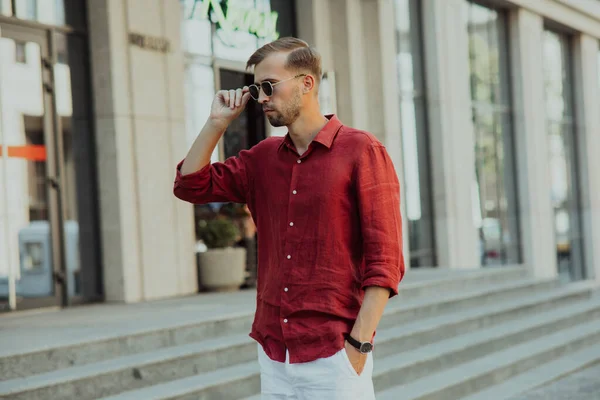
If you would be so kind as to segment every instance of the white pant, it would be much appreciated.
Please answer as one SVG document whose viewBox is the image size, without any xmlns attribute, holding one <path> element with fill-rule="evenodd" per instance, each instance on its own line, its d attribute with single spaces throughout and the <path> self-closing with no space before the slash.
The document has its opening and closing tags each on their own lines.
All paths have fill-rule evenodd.
<svg viewBox="0 0 600 400">
<path fill-rule="evenodd" d="M 268 400 L 284 399 L 289 400 L 375 400 L 374 390 L 372 378 L 373 366 L 372 352 L 369 354 L 363 371 L 359 377 L 351 364 L 344 348 L 331 357 L 319 359 L 312 362 L 289 364 L 289 352 L 286 352 L 286 362 L 282 363 L 271 360 L 264 351 L 261 345 L 258 345 L 258 357 L 261 373 L 261 400 Z"/>
</svg>

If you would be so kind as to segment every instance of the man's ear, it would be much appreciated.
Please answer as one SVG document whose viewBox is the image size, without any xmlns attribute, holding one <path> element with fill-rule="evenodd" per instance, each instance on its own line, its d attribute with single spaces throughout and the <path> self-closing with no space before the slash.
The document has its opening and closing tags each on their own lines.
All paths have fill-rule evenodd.
<svg viewBox="0 0 600 400">
<path fill-rule="evenodd" d="M 303 93 L 308 93 L 314 89 L 316 85 L 316 83 L 315 78 L 311 75 L 306 75 L 303 80 Z"/>
</svg>

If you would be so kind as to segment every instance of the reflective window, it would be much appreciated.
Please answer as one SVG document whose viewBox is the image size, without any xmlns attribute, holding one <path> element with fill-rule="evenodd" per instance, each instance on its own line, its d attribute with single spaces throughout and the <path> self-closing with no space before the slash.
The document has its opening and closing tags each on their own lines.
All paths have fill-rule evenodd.
<svg viewBox="0 0 600 400">
<path fill-rule="evenodd" d="M 45 75 L 41 59 L 47 56 L 47 49 L 38 42 L 7 37 L 0 37 L 0 189 L 0 249 L 7 249 L 0 252 L 0 298 L 8 297 L 8 277 L 11 269 L 17 282 L 17 295 L 24 298 L 50 296 L 54 294 L 52 275 L 54 264 L 52 256 L 51 201 L 48 195 L 46 180 L 48 173 L 48 149 L 52 136 L 48 126 L 49 116 L 51 112 L 49 98 L 42 88 Z M 26 55 L 18 63 L 13 55 L 20 46 Z"/>
<path fill-rule="evenodd" d="M 395 0 L 396 18 L 396 32 L 398 46 L 396 60 L 399 85 L 405 181 L 403 190 L 406 195 L 406 216 L 409 225 L 410 261 L 411 267 L 436 265 L 430 168 L 424 85 L 420 9 L 418 0 Z"/>
<path fill-rule="evenodd" d="M 294 1 L 286 0 L 241 0 L 226 2 L 195 0 L 180 0 L 182 7 L 183 29 L 183 44 L 186 52 L 198 55 L 214 56 L 223 59 L 245 62 L 254 51 L 263 45 L 280 37 L 294 35 L 295 30 Z"/>
<path fill-rule="evenodd" d="M 576 150 L 575 124 L 573 101 L 573 75 L 571 62 L 572 56 L 569 36 L 547 30 L 545 30 L 543 46 L 547 126 L 549 145 L 549 164 L 551 179 L 551 198 L 554 210 L 554 220 L 556 249 L 559 275 L 564 281 L 584 279 L 580 205 Z"/>
<path fill-rule="evenodd" d="M 64 0 L 15 0 L 16 16 L 17 18 L 34 21 L 51 25 L 65 25 L 65 9 Z"/>
<path fill-rule="evenodd" d="M 469 42 L 470 81 L 475 142 L 475 164 L 476 180 L 474 184 L 474 213 L 479 233 L 480 260 L 482 265 L 501 265 L 521 262 L 518 210 L 510 95 L 509 90 L 509 71 L 507 38 L 507 15 L 501 10 L 485 7 L 470 1 L 466 1 L 466 11 Z"/>
<path fill-rule="evenodd" d="M 24 42 L 19 41 L 15 41 L 15 62 L 18 63 L 23 64 L 27 64 L 26 49 L 26 43 Z"/>
</svg>

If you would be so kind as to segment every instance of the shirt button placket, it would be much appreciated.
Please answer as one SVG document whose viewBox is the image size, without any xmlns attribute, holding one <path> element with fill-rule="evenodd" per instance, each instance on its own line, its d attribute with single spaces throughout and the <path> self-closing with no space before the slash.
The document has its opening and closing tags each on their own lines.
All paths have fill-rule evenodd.
<svg viewBox="0 0 600 400">
<path fill-rule="evenodd" d="M 292 257 L 291 254 L 289 254 L 286 256 L 287 260 L 291 260 Z M 297 195 L 297 190 L 295 189 L 291 191 L 293 195 Z M 284 318 L 283 321 L 284 324 L 288 324 L 288 322 L 289 322 L 287 318 Z M 289 291 L 289 287 L 285 287 L 283 291 L 287 293 Z M 303 160 L 299 159 L 297 160 L 297 164 L 301 164 Z M 288 226 L 292 227 L 294 226 L 294 222 L 290 222 Z"/>
</svg>

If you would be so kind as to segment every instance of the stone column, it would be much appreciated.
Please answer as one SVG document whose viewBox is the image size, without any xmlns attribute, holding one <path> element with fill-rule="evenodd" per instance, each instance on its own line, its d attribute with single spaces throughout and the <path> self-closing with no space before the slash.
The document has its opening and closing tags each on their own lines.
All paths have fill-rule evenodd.
<svg viewBox="0 0 600 400">
<path fill-rule="evenodd" d="M 468 35 L 463 14 L 464 0 L 423 0 L 423 14 L 426 86 L 430 138 L 436 248 L 439 267 L 460 268 L 477 268 L 480 264 L 478 252 L 479 240 L 473 217 L 473 193 L 475 180 L 474 130 L 473 132 L 469 72 Z"/>
<path fill-rule="evenodd" d="M 554 233 L 554 215 L 550 197 L 551 185 L 549 170 L 549 153 L 546 120 L 542 45 L 544 25 L 542 17 L 523 9 L 515 9 L 510 15 L 511 69 L 516 72 L 511 74 L 513 89 L 513 107 L 518 188 L 520 211 L 522 253 L 524 264 L 532 269 L 534 276 L 542 278 L 551 278 L 557 276 L 557 266 Z"/>
<path fill-rule="evenodd" d="M 575 39 L 574 60 L 575 92 L 576 139 L 580 176 L 582 219 L 582 232 L 584 240 L 584 252 L 585 278 L 597 280 L 600 284 L 600 158 L 598 154 L 600 147 L 600 96 L 598 90 L 598 64 L 599 50 L 598 39 L 588 35 L 582 34 Z"/>
<path fill-rule="evenodd" d="M 180 41 L 180 6 L 178 0 L 88 0 L 90 40 L 97 140 L 104 285 L 106 300 L 129 302 L 192 293 L 197 287 L 193 237 L 193 221 L 191 206 L 179 202 L 172 194 L 175 163 L 185 156 L 185 146 L 183 76 L 183 59 Z M 131 33 L 169 40 L 170 48 L 168 52 L 136 46 L 128 42 Z"/>
</svg>

